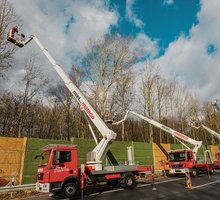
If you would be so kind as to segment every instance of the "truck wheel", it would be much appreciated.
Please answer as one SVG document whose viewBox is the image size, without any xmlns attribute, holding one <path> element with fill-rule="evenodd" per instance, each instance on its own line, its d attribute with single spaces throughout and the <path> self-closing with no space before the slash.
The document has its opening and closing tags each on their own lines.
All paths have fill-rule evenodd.
<svg viewBox="0 0 220 200">
<path fill-rule="evenodd" d="M 211 175 L 216 173 L 215 172 L 215 171 L 213 167 L 211 167 L 209 172 Z"/>
<path fill-rule="evenodd" d="M 191 172 L 190 171 L 190 176 L 193 177 L 199 176 L 198 175 L 198 170 L 194 168 L 193 168 Z"/>
<path fill-rule="evenodd" d="M 123 178 L 121 182 L 121 187 L 129 189 L 131 189 L 136 186 L 136 182 L 135 178 L 133 174 L 126 174 Z"/>
<path fill-rule="evenodd" d="M 62 190 L 62 193 L 65 197 L 70 198 L 74 197 L 76 193 L 76 187 L 74 183 L 70 182 L 70 183 L 65 184 Z"/>
<path fill-rule="evenodd" d="M 168 177 L 170 176 L 169 170 L 166 170 L 163 175 L 164 175 Z"/>
</svg>

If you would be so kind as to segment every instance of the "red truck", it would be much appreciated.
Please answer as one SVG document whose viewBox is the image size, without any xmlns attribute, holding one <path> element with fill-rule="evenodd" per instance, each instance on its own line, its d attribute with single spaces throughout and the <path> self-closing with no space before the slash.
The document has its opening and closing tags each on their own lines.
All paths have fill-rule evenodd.
<svg viewBox="0 0 220 200">
<path fill-rule="evenodd" d="M 169 152 L 168 156 L 169 174 L 172 174 L 176 175 L 185 173 L 185 169 L 188 168 L 191 176 L 194 177 L 202 173 L 208 173 L 213 174 L 214 172 L 214 167 L 212 163 L 203 162 L 199 162 L 196 158 L 192 150 L 188 149 L 182 149 L 177 150 L 173 150 L 170 152 Z"/>
<path fill-rule="evenodd" d="M 81 176 L 81 170 L 78 166 L 78 157 L 77 146 L 71 145 L 54 145 L 49 145 L 43 148 L 43 150 L 37 172 L 37 179 L 36 190 L 40 192 L 50 192 L 57 195 L 61 195 L 65 197 L 70 198 L 74 196 L 76 192 L 80 190 Z M 104 182 L 112 186 L 117 184 L 124 188 L 131 188 L 136 186 L 136 176 L 143 172 L 151 172 L 152 168 L 143 166 L 131 165 L 106 166 L 101 170 L 95 170 L 94 166 L 89 165 L 85 164 L 84 186 L 91 186 L 99 184 Z"/>
<path fill-rule="evenodd" d="M 205 162 L 201 163 L 196 159 L 196 155 L 198 151 L 202 144 L 202 141 L 197 141 L 185 135 L 166 126 L 156 121 L 145 116 L 139 114 L 133 111 L 128 110 L 125 115 L 123 119 L 117 122 L 114 122 L 113 125 L 117 125 L 126 120 L 127 117 L 129 113 L 130 113 L 146 121 L 152 125 L 168 133 L 177 140 L 184 146 L 187 148 L 185 149 L 174 150 L 168 153 L 168 160 L 167 164 L 169 165 L 169 170 L 166 172 L 169 174 L 174 174 L 176 175 L 185 173 L 185 169 L 188 168 L 192 176 L 196 176 L 200 173 L 208 172 L 213 173 L 214 171 L 213 167 L 214 168 L 212 163 L 209 163 Z M 183 142 L 191 143 L 190 144 L 194 146 L 192 150 Z M 210 152 L 208 152 L 209 154 L 209 158 L 210 156 Z"/>
<path fill-rule="evenodd" d="M 197 123 L 193 120 L 190 120 L 188 125 L 191 127 L 192 127 L 196 129 L 204 129 L 213 136 L 220 140 L 220 134 L 204 125 L 205 124 L 201 124 L 198 126 L 194 125 Z M 218 152 L 215 156 L 213 163 L 213 164 L 215 168 L 220 168 L 220 152 Z"/>
</svg>

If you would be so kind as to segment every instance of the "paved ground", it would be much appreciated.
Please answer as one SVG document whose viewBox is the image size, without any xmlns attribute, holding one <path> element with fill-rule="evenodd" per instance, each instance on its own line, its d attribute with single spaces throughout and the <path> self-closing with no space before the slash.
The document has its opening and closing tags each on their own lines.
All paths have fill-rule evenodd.
<svg viewBox="0 0 220 200">
<path fill-rule="evenodd" d="M 185 188 L 186 183 L 185 178 L 176 178 L 172 177 L 164 179 L 156 180 L 154 186 L 157 190 L 152 190 L 152 186 L 151 182 L 143 183 L 139 184 L 135 189 L 131 190 L 125 190 L 120 188 L 103 187 L 92 191 L 87 191 L 87 194 L 84 197 L 84 200 L 93 200 L 91 199 L 100 200 L 115 200 L 119 199 L 132 200 L 143 200 L 141 199 L 154 200 L 160 199 L 167 200 L 172 200 L 176 199 L 181 200 L 185 199 L 196 200 L 206 199 L 209 200 L 216 200 L 220 199 L 220 171 L 213 176 L 201 175 L 193 179 L 192 178 L 192 183 L 193 187 L 190 189 Z M 30 197 L 22 200 L 51 200 L 55 198 L 46 195 L 38 197 Z M 76 199 L 81 199 L 81 197 L 77 197 Z M 88 194 L 90 192 L 92 193 Z"/>
</svg>

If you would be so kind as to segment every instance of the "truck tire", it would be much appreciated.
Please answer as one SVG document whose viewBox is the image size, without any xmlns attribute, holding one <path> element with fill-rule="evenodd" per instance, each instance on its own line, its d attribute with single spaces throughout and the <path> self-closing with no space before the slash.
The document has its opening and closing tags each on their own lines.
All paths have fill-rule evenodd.
<svg viewBox="0 0 220 200">
<path fill-rule="evenodd" d="M 210 175 L 216 174 L 215 173 L 215 169 L 212 167 L 210 167 L 210 172 L 209 170 Z"/>
<path fill-rule="evenodd" d="M 72 182 L 68 182 L 70 183 L 66 183 L 63 188 L 62 191 L 63 196 L 68 197 L 66 198 L 71 198 L 75 196 L 77 188 L 76 189 L 76 185 Z"/>
<path fill-rule="evenodd" d="M 128 173 L 130 174 L 124 174 L 123 179 L 121 181 L 121 187 L 128 189 L 131 189 L 135 187 L 136 185 L 136 180 L 134 176 L 135 175 Z"/>
<path fill-rule="evenodd" d="M 190 176 L 194 178 L 194 177 L 198 176 L 198 170 L 195 168 L 193 168 L 190 173 Z"/>
<path fill-rule="evenodd" d="M 165 172 L 163 172 L 163 176 L 171 177 L 170 176 L 169 170 L 165 170 Z"/>
</svg>

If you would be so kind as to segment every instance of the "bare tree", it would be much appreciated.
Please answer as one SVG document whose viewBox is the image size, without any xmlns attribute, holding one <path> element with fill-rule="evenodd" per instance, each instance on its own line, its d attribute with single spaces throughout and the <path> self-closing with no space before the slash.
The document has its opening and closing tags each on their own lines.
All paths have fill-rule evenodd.
<svg viewBox="0 0 220 200">
<path fill-rule="evenodd" d="M 192 94 L 192 97 L 190 99 L 190 103 L 187 107 L 188 111 L 187 120 L 189 122 L 191 120 L 198 122 L 201 116 L 203 115 L 201 106 L 199 101 L 197 97 Z M 198 130 L 196 130 L 193 128 L 191 128 L 192 136 L 194 139 L 199 138 L 199 135 L 195 135 L 198 133 Z M 204 138 L 201 140 L 206 141 L 206 139 Z"/>
<path fill-rule="evenodd" d="M 15 136 L 13 133 L 13 131 L 14 125 L 17 119 L 16 116 L 16 109 L 17 105 L 16 103 L 15 96 L 14 95 L 6 91 L 1 93 L 0 104 L 0 113 L 1 111 L 0 119 L 0 134 L 3 136 Z"/>
<path fill-rule="evenodd" d="M 165 108 L 164 121 L 166 121 L 167 126 L 172 127 L 170 128 L 176 129 L 176 125 L 175 121 L 176 117 L 176 112 L 175 101 L 174 101 L 176 93 L 178 83 L 177 80 L 173 79 L 174 80 L 168 80 L 166 89 L 165 102 Z M 174 138 L 167 137 L 167 142 L 173 142 L 173 139 Z M 175 143 L 177 141 L 175 140 L 174 140 Z"/>
<path fill-rule="evenodd" d="M 80 105 L 78 105 L 69 90 L 62 84 L 64 83 L 60 83 L 55 86 L 49 88 L 48 92 L 49 96 L 53 96 L 56 100 L 57 103 L 58 101 L 61 105 L 63 110 L 63 117 L 62 132 L 62 136 L 66 137 L 69 141 L 71 136 L 83 137 L 84 138 L 85 137 L 84 133 L 86 132 L 81 130 L 83 129 L 83 128 L 85 123 L 82 123 L 83 118 L 86 117 L 80 108 Z M 84 75 L 82 71 L 77 67 L 76 66 L 72 66 L 72 70 L 69 74 L 70 79 L 79 87 L 82 82 L 83 77 Z M 74 134 L 75 131 L 78 134 Z"/>
<path fill-rule="evenodd" d="M 24 64 L 25 72 L 25 74 L 23 78 L 24 86 L 24 91 L 20 92 L 21 100 L 22 100 L 21 107 L 19 111 L 18 122 L 17 124 L 18 128 L 18 137 L 21 137 L 22 135 L 22 130 L 24 126 L 24 122 L 26 115 L 27 108 L 31 103 L 34 98 L 37 95 L 42 91 L 43 87 L 48 83 L 47 79 L 45 79 L 41 71 L 40 70 L 40 66 L 38 62 L 37 64 L 37 59 L 36 55 L 33 55 L 33 54 L 27 57 Z"/>
<path fill-rule="evenodd" d="M 180 131 L 183 132 L 184 130 L 185 123 L 188 113 L 188 105 L 190 104 L 191 98 L 192 97 L 191 93 L 186 87 L 179 84 L 178 85 L 177 90 L 175 92 L 175 96 L 174 101 L 176 109 L 177 116 L 175 117 L 178 117 L 180 125 Z"/>
<path fill-rule="evenodd" d="M 122 69 L 121 74 L 116 81 L 116 89 L 114 94 L 114 98 L 113 98 L 116 103 L 116 104 L 118 107 L 118 109 L 117 109 L 121 115 L 123 117 L 128 109 L 132 106 L 134 98 L 134 89 L 133 84 L 134 86 L 134 78 L 131 70 L 123 70 Z M 128 134 L 129 133 L 125 132 L 125 125 L 123 121 L 122 123 L 122 133 L 121 140 L 124 141 L 126 135 L 126 139 L 129 140 Z"/>
<path fill-rule="evenodd" d="M 151 118 L 153 118 L 154 114 L 154 110 L 155 104 L 154 105 L 155 95 L 155 89 L 157 78 L 159 74 L 159 68 L 153 62 L 149 61 L 148 60 L 145 64 L 145 67 L 143 72 L 142 73 L 142 83 L 140 87 L 140 96 L 139 105 L 141 106 L 141 110 L 143 110 L 143 115 L 145 115 Z M 147 139 L 145 135 L 146 140 L 146 141 L 153 142 L 153 129 L 152 125 L 149 124 L 149 139 L 148 137 Z M 145 131 L 147 130 L 145 129 L 144 129 Z M 147 134 L 146 131 L 145 134 Z"/>
<path fill-rule="evenodd" d="M 209 102 L 205 102 L 202 109 L 203 113 L 203 119 L 199 121 L 201 121 L 206 126 L 215 131 L 219 133 L 220 131 L 220 124 L 219 122 L 220 118 L 220 114 L 213 111 L 213 109 Z M 210 144 L 218 144 L 218 140 L 212 135 L 208 133 L 204 129 L 200 129 L 200 131 L 202 131 L 207 140 L 207 143 Z"/>
<path fill-rule="evenodd" d="M 63 85 L 62 84 L 58 84 L 58 85 L 49 89 L 49 95 L 53 95 L 52 96 L 57 98 L 57 101 L 61 103 L 63 108 L 65 119 L 65 127 L 64 125 L 62 129 L 64 133 L 65 132 L 66 132 L 66 136 L 63 137 L 67 137 L 67 140 L 70 140 L 71 125 L 71 121 L 73 121 L 72 112 L 72 106 L 71 108 L 72 100 L 72 96 L 68 89 Z M 52 128 L 48 129 L 48 134 L 50 134 L 51 129 Z M 51 121 L 51 126 L 53 123 L 53 121 Z"/>
<path fill-rule="evenodd" d="M 96 99 L 96 102 L 95 102 L 97 110 L 101 115 L 103 117 L 105 117 L 106 113 L 109 113 L 108 99 L 110 91 L 116 82 L 120 75 L 120 71 L 131 68 L 138 58 L 136 54 L 131 50 L 130 45 L 130 39 L 121 37 L 117 35 L 113 37 L 107 36 L 100 40 L 94 40 L 89 42 L 87 49 L 87 53 L 84 63 L 89 67 L 85 70 L 88 72 L 88 77 L 89 77 L 93 87 L 90 87 L 90 91 L 92 91 L 93 95 L 93 99 Z"/>
<path fill-rule="evenodd" d="M 156 100 L 157 104 L 158 120 L 160 122 L 162 122 L 162 116 L 164 109 L 162 109 L 166 107 L 166 104 L 165 99 L 169 92 L 168 88 L 167 87 L 167 81 L 160 76 L 158 75 L 156 78 Z M 162 131 L 160 128 L 159 132 L 160 132 L 159 138 L 159 142 L 162 143 L 163 139 L 162 141 Z"/>
<path fill-rule="evenodd" d="M 7 33 L 12 26 L 16 24 L 14 23 L 18 23 L 18 19 L 15 12 L 14 8 L 12 6 L 8 1 L 9 0 L 1 0 L 0 3 L 0 76 L 4 78 L 5 72 L 8 68 L 12 66 L 12 58 L 15 51 L 15 50 L 14 46 L 13 46 L 7 42 Z"/>
</svg>

